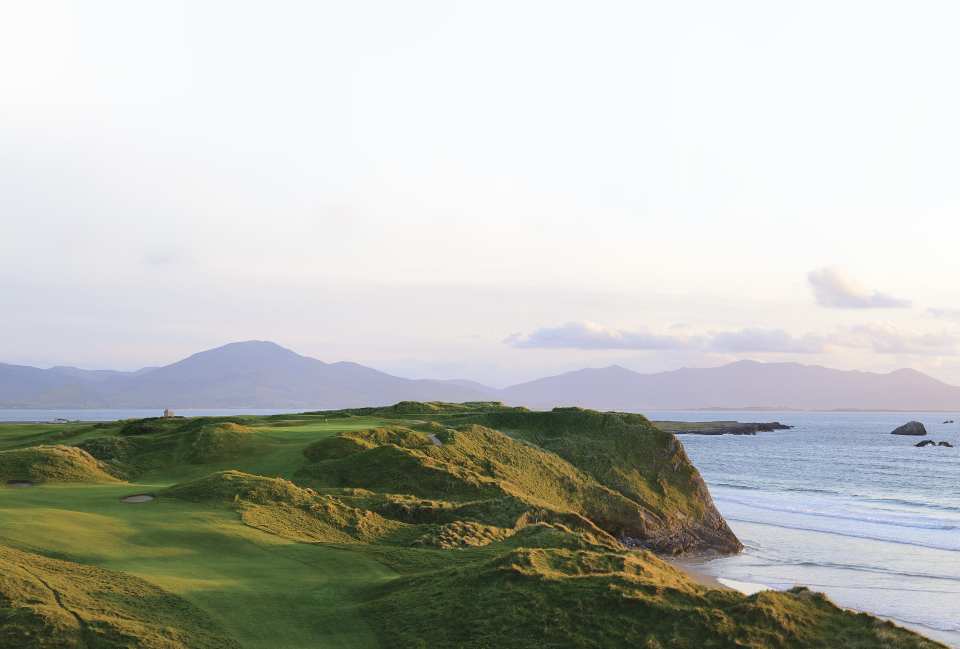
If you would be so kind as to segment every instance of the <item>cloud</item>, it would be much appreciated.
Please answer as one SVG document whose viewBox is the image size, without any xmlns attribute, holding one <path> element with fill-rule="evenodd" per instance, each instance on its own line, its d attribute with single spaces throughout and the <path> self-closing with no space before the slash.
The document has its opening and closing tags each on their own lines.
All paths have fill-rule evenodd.
<svg viewBox="0 0 960 649">
<path fill-rule="evenodd" d="M 598 350 L 697 350 L 736 353 L 819 353 L 825 350 L 826 342 L 824 338 L 812 335 L 796 337 L 782 330 L 752 329 L 714 333 L 707 336 L 687 336 L 654 334 L 646 331 L 629 331 L 612 328 L 590 322 L 571 322 L 561 326 L 540 328 L 527 335 L 515 333 L 504 339 L 504 343 L 514 347 L 524 348 Z"/>
<path fill-rule="evenodd" d="M 960 337 L 948 332 L 920 333 L 902 331 L 892 327 L 877 325 L 861 325 L 851 328 L 843 341 L 844 346 L 857 347 L 867 347 L 880 354 L 919 355 L 956 355 L 960 346 Z"/>
<path fill-rule="evenodd" d="M 836 348 L 867 349 L 879 354 L 890 354 L 924 356 L 938 355 L 949 356 L 960 354 L 960 336 L 947 332 L 920 332 L 904 331 L 891 326 L 869 324 L 839 329 L 829 334 L 810 333 L 795 335 L 781 329 L 746 328 L 738 330 L 714 332 L 701 336 L 677 336 L 656 334 L 645 331 L 629 331 L 616 329 L 589 322 L 571 322 L 560 326 L 537 329 L 528 335 L 513 333 L 502 341 L 506 344 L 518 348 L 597 350 L 693 350 L 708 352 L 736 354 L 766 353 L 773 354 L 821 354 Z"/>
<path fill-rule="evenodd" d="M 928 313 L 936 318 L 960 322 L 960 309 L 952 308 L 929 308 Z"/>
<path fill-rule="evenodd" d="M 828 308 L 855 309 L 886 308 L 907 308 L 911 306 L 910 301 L 876 291 L 871 292 L 862 288 L 853 281 L 843 275 L 839 270 L 832 268 L 823 268 L 812 271 L 808 274 L 808 280 L 818 304 Z"/>
<path fill-rule="evenodd" d="M 796 337 L 783 330 L 777 329 L 756 329 L 749 328 L 736 331 L 714 333 L 709 346 L 712 351 L 736 353 L 821 353 L 825 351 L 828 343 L 826 338 L 811 334 L 807 334 L 801 337 Z"/>
<path fill-rule="evenodd" d="M 654 350 L 686 349 L 697 346 L 698 340 L 679 336 L 658 335 L 645 332 L 633 332 L 615 329 L 590 322 L 570 322 L 557 327 L 540 328 L 527 335 L 513 334 L 505 339 L 503 343 L 520 348 L 577 349 L 586 350 L 611 350 L 615 349 Z"/>
</svg>

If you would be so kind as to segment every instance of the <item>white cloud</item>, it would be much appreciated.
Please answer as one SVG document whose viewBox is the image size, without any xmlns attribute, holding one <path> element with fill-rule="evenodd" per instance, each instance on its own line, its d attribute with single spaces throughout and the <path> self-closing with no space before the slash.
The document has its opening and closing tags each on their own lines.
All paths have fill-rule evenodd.
<svg viewBox="0 0 960 649">
<path fill-rule="evenodd" d="M 698 339 L 676 336 L 659 335 L 646 332 L 633 332 L 611 328 L 591 322 L 570 322 L 560 326 L 540 328 L 527 335 L 514 334 L 505 339 L 505 343 L 518 348 L 545 348 L 552 349 L 611 350 L 615 349 L 654 350 L 687 349 L 698 345 Z"/>
<path fill-rule="evenodd" d="M 527 348 L 597 350 L 699 350 L 730 353 L 819 353 L 824 351 L 827 343 L 825 338 L 810 334 L 798 338 L 780 329 L 758 329 L 752 328 L 723 332 L 715 332 L 705 336 L 662 335 L 645 331 L 631 331 L 616 329 L 590 322 L 570 322 L 561 326 L 540 328 L 527 335 L 516 333 L 507 337 L 503 342 L 514 347 Z"/>
<path fill-rule="evenodd" d="M 902 330 L 889 325 L 866 324 L 837 330 L 829 334 L 810 333 L 795 335 L 781 329 L 746 328 L 738 330 L 713 332 L 702 336 L 671 336 L 642 331 L 629 331 L 612 328 L 590 322 L 571 322 L 561 326 L 540 328 L 527 335 L 515 333 L 502 340 L 506 344 L 519 348 L 598 350 L 689 350 L 733 354 L 823 354 L 839 348 L 854 349 L 868 349 L 875 353 L 920 356 L 942 355 L 946 356 L 960 354 L 960 336 L 946 331 L 936 332 L 919 332 Z"/>
<path fill-rule="evenodd" d="M 886 308 L 906 308 L 912 306 L 910 301 L 877 291 L 869 291 L 863 288 L 835 268 L 824 268 L 812 271 L 808 275 L 808 280 L 818 304 L 830 308 L 855 309 Z"/>
</svg>

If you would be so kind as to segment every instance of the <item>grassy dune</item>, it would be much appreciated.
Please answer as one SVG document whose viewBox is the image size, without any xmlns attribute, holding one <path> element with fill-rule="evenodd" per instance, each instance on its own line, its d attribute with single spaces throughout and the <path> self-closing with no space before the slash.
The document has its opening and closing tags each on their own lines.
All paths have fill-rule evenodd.
<svg viewBox="0 0 960 649">
<path fill-rule="evenodd" d="M 110 466 L 96 459 L 84 450 L 74 447 L 59 445 L 43 445 L 33 447 L 0 451 L 0 481 L 37 483 L 56 482 L 78 482 L 82 483 L 113 482 L 119 480 Z"/>
<path fill-rule="evenodd" d="M 23 552 L 0 546 L 0 590 L 5 598 L 0 613 L 0 644 L 25 648 L 50 646 L 61 647 L 127 647 L 133 644 L 154 649 L 170 649 L 187 645 L 201 649 L 239 646 L 202 610 L 142 580 L 125 574 Z"/>
<path fill-rule="evenodd" d="M 92 425 L 0 425 L 0 468 L 9 479 L 32 479 L 36 487 L 0 489 L 0 647 L 241 647 L 245 648 L 404 647 L 735 647 L 808 648 L 834 646 L 918 649 L 940 646 L 889 624 L 838 609 L 821 596 L 805 591 L 745 596 L 703 588 L 648 551 L 624 546 L 628 537 L 650 547 L 695 548 L 711 543 L 729 551 L 725 525 L 707 534 L 712 506 L 698 475 L 673 437 L 652 428 L 644 418 L 571 410 L 537 414 L 486 404 L 460 405 L 403 403 L 391 408 L 263 417 L 150 420 Z M 155 501 L 124 504 L 122 496 L 153 493 Z"/>
</svg>

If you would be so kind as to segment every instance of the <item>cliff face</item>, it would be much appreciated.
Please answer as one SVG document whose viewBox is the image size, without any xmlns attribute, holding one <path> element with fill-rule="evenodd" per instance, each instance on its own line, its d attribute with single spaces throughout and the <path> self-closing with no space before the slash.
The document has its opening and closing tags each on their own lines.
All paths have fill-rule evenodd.
<svg viewBox="0 0 960 649">
<path fill-rule="evenodd" d="M 488 413 L 483 416 L 484 423 L 556 454 L 607 487 L 637 504 L 643 515 L 635 520 L 614 519 L 598 523 L 627 545 L 645 547 L 661 553 L 674 554 L 706 552 L 733 553 L 741 551 L 742 546 L 714 505 L 706 485 L 676 437 L 655 427 L 643 416 L 623 413 L 603 413 L 577 408 L 558 408 L 548 412 L 532 412 L 517 410 Z"/>
</svg>

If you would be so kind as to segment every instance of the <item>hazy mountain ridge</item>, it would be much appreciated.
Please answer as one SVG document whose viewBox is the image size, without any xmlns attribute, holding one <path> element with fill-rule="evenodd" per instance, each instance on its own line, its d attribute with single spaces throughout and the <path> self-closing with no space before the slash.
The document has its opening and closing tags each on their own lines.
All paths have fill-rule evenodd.
<svg viewBox="0 0 960 649">
<path fill-rule="evenodd" d="M 719 407 L 814 410 L 856 409 L 865 410 L 951 410 L 960 408 L 960 388 L 946 384 L 915 370 L 903 369 L 884 374 L 858 371 L 850 371 L 793 363 L 761 363 L 753 361 L 741 361 L 714 368 L 686 368 L 653 374 L 640 374 L 618 366 L 580 370 L 512 386 L 503 391 L 504 401 L 540 407 L 555 405 L 582 405 L 606 410 L 703 409 Z"/>
<path fill-rule="evenodd" d="M 0 407 L 97 407 L 101 408 L 280 407 L 303 408 L 347 407 L 382 404 L 404 400 L 438 400 L 461 401 L 482 400 L 487 394 L 452 382 L 400 378 L 358 364 L 346 362 L 327 363 L 301 355 L 270 342 L 249 341 L 231 344 L 198 353 L 170 365 L 132 373 L 120 373 L 107 377 L 87 371 L 65 373 L 55 368 L 44 370 L 22 366 L 0 365 Z"/>
<path fill-rule="evenodd" d="M 41 369 L 25 366 L 0 364 L 0 407 L 73 408 L 170 408 L 237 407 L 339 408 L 382 405 L 406 400 L 459 402 L 498 399 L 510 404 L 544 408 L 562 405 L 577 405 L 596 409 L 643 412 L 648 410 L 730 408 L 819 410 L 960 410 L 960 389 L 911 369 L 903 369 L 884 374 L 788 363 L 742 361 L 714 368 L 687 368 L 645 375 L 619 366 L 582 369 L 498 389 L 468 380 L 404 379 L 352 362 L 325 363 L 266 341 L 246 341 L 200 352 L 170 365 L 128 372 L 60 367 Z"/>
</svg>

